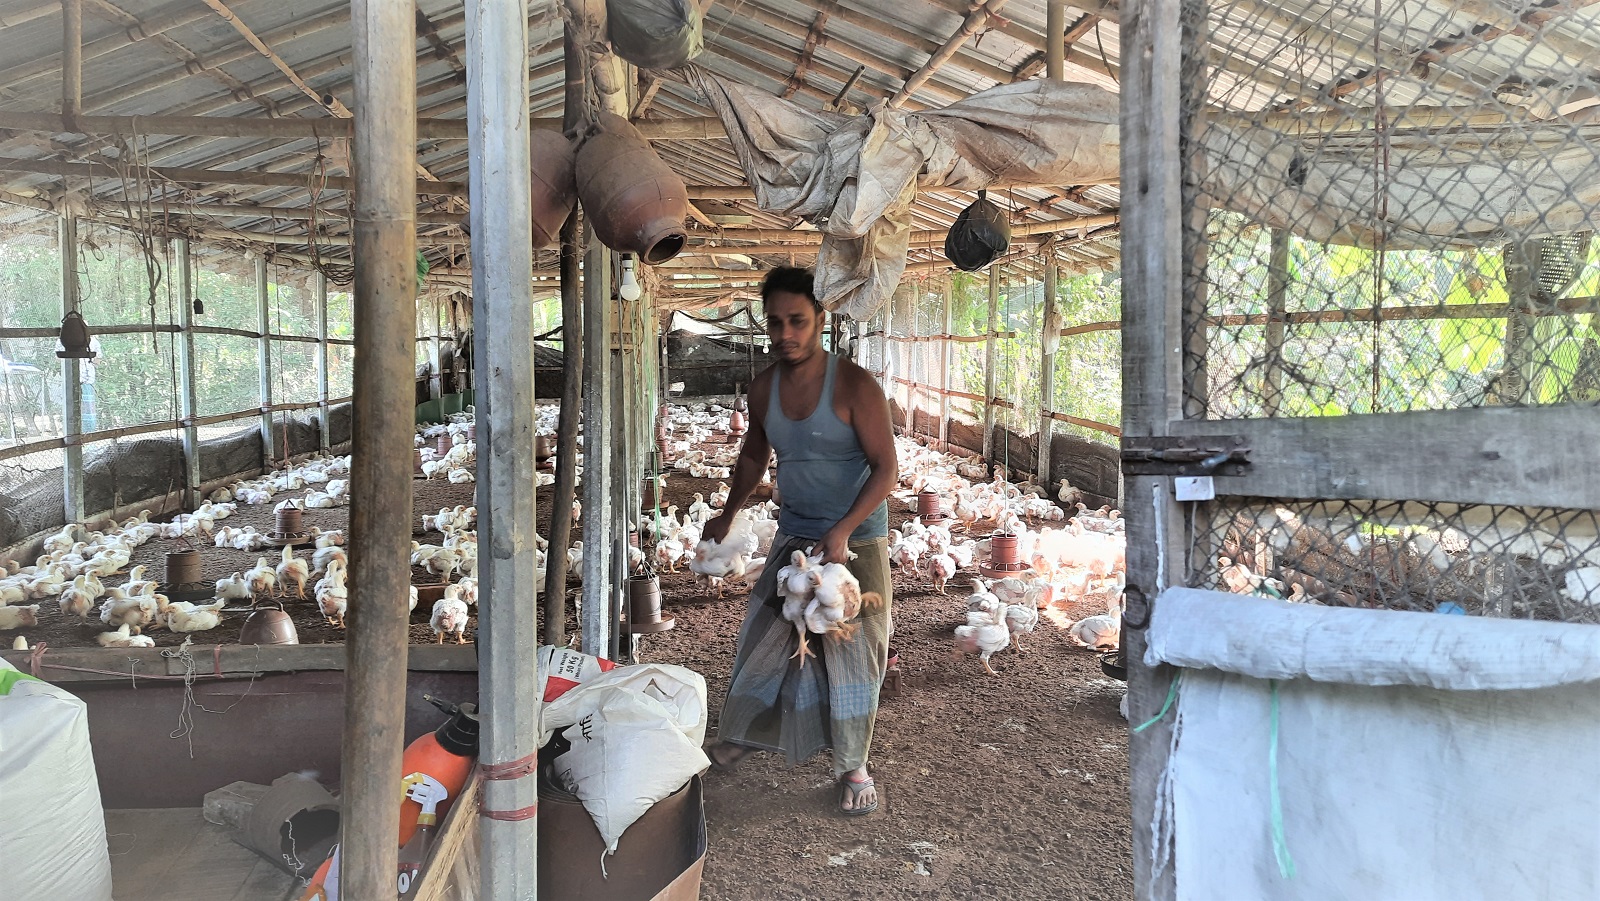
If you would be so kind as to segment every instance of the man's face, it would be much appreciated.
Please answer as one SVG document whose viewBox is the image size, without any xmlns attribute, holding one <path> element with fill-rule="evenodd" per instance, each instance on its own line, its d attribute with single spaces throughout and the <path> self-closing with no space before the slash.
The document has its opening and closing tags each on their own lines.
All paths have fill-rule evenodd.
<svg viewBox="0 0 1600 901">
<path fill-rule="evenodd" d="M 767 333 L 773 350 L 785 365 L 795 365 L 803 362 L 820 350 L 822 317 L 810 299 L 802 294 L 786 292 L 774 292 L 764 303 L 767 320 Z"/>
</svg>

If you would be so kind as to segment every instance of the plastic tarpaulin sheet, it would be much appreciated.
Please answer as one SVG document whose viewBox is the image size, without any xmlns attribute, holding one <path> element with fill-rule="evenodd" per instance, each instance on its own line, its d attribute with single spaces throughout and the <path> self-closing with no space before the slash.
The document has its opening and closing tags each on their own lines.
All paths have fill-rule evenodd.
<svg viewBox="0 0 1600 901">
<path fill-rule="evenodd" d="M 1156 863 L 1174 868 L 1177 897 L 1187 899 L 1427 899 L 1592 898 L 1600 895 L 1600 786 L 1589 766 L 1600 735 L 1600 628 L 1407 612 L 1326 608 L 1189 589 L 1172 589 L 1159 596 L 1149 631 L 1145 662 L 1184 666 L 1176 693 L 1173 747 L 1159 790 L 1155 827 L 1170 838 L 1171 858 Z"/>
<path fill-rule="evenodd" d="M 910 209 L 918 187 L 946 187 L 972 191 L 998 184 L 1078 185 L 1116 182 L 1119 174 L 1118 96 L 1093 85 L 1038 79 L 988 89 L 942 109 L 911 112 L 880 106 L 859 117 L 816 111 L 695 67 L 693 79 L 724 125 L 761 209 L 807 218 L 824 234 L 816 266 L 818 298 L 830 309 L 856 319 L 866 319 L 888 299 L 903 273 L 910 237 Z"/>
</svg>

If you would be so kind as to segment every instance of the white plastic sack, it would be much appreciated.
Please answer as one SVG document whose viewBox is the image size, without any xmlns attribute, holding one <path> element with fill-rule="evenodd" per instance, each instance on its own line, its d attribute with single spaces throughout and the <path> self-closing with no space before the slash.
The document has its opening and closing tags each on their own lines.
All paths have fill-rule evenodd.
<svg viewBox="0 0 1600 901">
<path fill-rule="evenodd" d="M 1171 838 L 1171 856 L 1154 863 L 1174 867 L 1177 899 L 1267 898 L 1291 901 L 1349 898 L 1454 901 L 1458 899 L 1600 897 L 1600 833 L 1594 828 L 1600 785 L 1583 766 L 1600 740 L 1600 630 L 1593 626 L 1310 606 L 1189 589 L 1172 589 L 1158 597 L 1148 635 L 1146 661 L 1184 666 L 1176 695 L 1172 749 L 1158 792 L 1155 828 Z"/>
<path fill-rule="evenodd" d="M 539 648 L 537 664 L 537 690 L 543 701 L 548 703 L 580 684 L 614 667 L 613 662 L 566 648 L 547 645 Z"/>
<path fill-rule="evenodd" d="M 555 773 L 565 787 L 579 798 L 589 812 L 609 852 L 614 852 L 624 831 L 657 802 L 676 791 L 711 763 L 700 746 L 705 732 L 705 688 L 702 676 L 686 668 L 668 665 L 645 665 L 619 668 L 594 679 L 546 706 L 542 726 L 547 732 L 565 726 L 572 749 L 555 760 Z"/>
<path fill-rule="evenodd" d="M 111 871 L 102 809 L 83 702 L 62 689 L 20 673 L 6 661 L 0 659 L 0 795 L 6 811 L 0 825 L 0 898 L 34 901 L 110 901 L 112 895 Z"/>
</svg>

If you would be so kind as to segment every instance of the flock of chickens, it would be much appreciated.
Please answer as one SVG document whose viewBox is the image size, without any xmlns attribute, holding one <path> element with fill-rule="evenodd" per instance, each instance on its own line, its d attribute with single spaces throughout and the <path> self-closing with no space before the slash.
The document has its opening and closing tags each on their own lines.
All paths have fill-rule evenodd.
<svg viewBox="0 0 1600 901">
<path fill-rule="evenodd" d="M 933 491 L 943 499 L 945 516 L 937 523 L 911 517 L 890 535 L 890 565 L 924 575 L 941 595 L 964 573 L 972 577 L 953 639 L 959 652 L 976 654 L 991 674 L 990 658 L 1037 628 L 1042 610 L 1085 647 L 1113 650 L 1119 641 L 1126 544 L 1117 510 L 1086 510 L 1077 491 L 1063 480 L 1054 498 L 1037 486 L 1008 482 L 998 466 L 991 475 L 981 458 L 942 454 L 906 438 L 897 438 L 902 502 L 912 503 L 919 492 Z M 128 566 L 134 549 L 156 537 L 209 541 L 219 548 L 261 551 L 272 537 L 250 526 L 234 527 L 222 523 L 241 505 L 266 505 L 282 492 L 309 489 L 302 497 L 276 505 L 316 510 L 348 503 L 350 457 L 316 459 L 220 489 L 194 511 L 157 525 L 146 514 L 100 532 L 71 524 L 46 540 L 43 553 L 30 567 L 9 563 L 0 579 L 0 630 L 36 627 L 52 600 L 59 615 L 106 626 L 96 640 L 105 647 L 153 647 L 148 629 L 198 633 L 217 627 L 230 604 L 245 609 L 264 596 L 315 602 L 326 622 L 342 628 L 348 609 L 348 562 L 342 532 L 307 529 L 314 546 L 306 559 L 287 547 L 217 581 L 212 603 L 171 602 L 137 565 L 120 586 L 103 584 Z M 701 529 L 729 500 L 725 480 L 707 497 L 699 493 L 681 517 L 676 505 L 645 515 L 642 527 L 648 550 L 630 553 L 634 571 L 690 569 L 702 589 L 721 595 L 729 583 L 748 585 L 760 577 L 778 526 L 770 473 L 755 492 L 760 501 L 738 514 L 722 543 L 701 539 Z M 781 564 L 777 579 L 785 616 L 797 629 L 801 666 L 812 655 L 807 635 L 848 641 L 859 613 L 882 599 L 862 591 L 846 567 L 797 552 Z M 439 543 L 413 542 L 411 562 L 447 583 L 429 618 L 436 639 L 463 642 L 476 596 L 476 508 L 459 504 L 422 517 L 424 531 L 440 533 Z M 728 479 L 739 444 L 725 440 L 729 412 L 717 406 L 668 407 L 667 464 L 695 478 Z M 476 455 L 469 412 L 417 431 L 423 476 L 470 482 Z M 988 580 L 971 572 L 988 562 L 992 534 L 1014 534 L 1025 569 Z M 565 550 L 575 575 L 581 571 L 582 542 Z M 538 569 L 543 570 L 549 546 L 540 538 Z M 417 607 L 417 590 L 412 587 L 408 605 Z M 1095 610 L 1076 620 L 1064 614 Z"/>
<path fill-rule="evenodd" d="M 990 534 L 1014 534 L 1025 569 L 990 580 L 974 576 L 963 623 L 954 628 L 958 651 L 976 654 L 991 674 L 990 657 L 1037 627 L 1041 611 L 1056 610 L 1055 620 L 1082 646 L 1103 650 L 1118 648 L 1125 572 L 1125 535 L 1118 510 L 1087 510 L 1078 491 L 1063 479 L 1054 498 L 1036 486 L 1013 484 L 995 467 L 993 478 L 980 457 L 963 458 L 941 453 L 903 437 L 896 439 L 902 489 L 896 496 L 910 504 L 919 492 L 932 490 L 946 501 L 945 522 L 925 523 L 915 516 L 890 533 L 890 565 L 924 574 L 941 595 L 958 575 L 981 566 L 990 556 Z M 675 505 L 647 518 L 644 530 L 653 543 L 651 564 L 669 572 L 685 562 L 703 587 L 721 593 L 726 581 L 753 583 L 768 563 L 767 554 L 777 528 L 775 503 L 769 498 L 740 513 L 722 543 L 700 540 L 701 527 L 726 504 L 728 487 L 721 482 L 708 500 L 700 494 L 680 519 Z M 797 627 L 802 665 L 808 656 L 807 633 L 847 640 L 850 620 L 876 596 L 863 596 L 846 568 L 798 552 L 778 571 L 785 618 Z M 705 444 L 714 435 L 726 431 L 728 412 L 714 406 L 668 409 L 668 461 L 674 469 L 702 478 L 726 478 L 739 449 L 736 444 Z M 756 494 L 771 497 L 771 482 L 765 479 Z M 1066 615 L 1090 610 L 1094 613 L 1077 619 Z"/>
</svg>

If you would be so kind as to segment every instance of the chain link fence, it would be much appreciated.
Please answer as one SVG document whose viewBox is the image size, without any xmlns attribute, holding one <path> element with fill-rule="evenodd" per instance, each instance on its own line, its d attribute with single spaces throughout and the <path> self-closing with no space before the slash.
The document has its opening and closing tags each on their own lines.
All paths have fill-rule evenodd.
<svg viewBox="0 0 1600 901">
<path fill-rule="evenodd" d="M 1600 401 L 1600 279 L 1600 69 L 1595 68 L 1594 15 L 1588 0 L 1299 3 L 1218 0 L 1186 4 L 1182 155 L 1184 222 L 1183 400 L 1185 419 L 1261 420 L 1282 417 L 1342 417 L 1430 410 L 1569 405 L 1573 416 L 1593 416 Z M 1339 605 L 1592 622 L 1600 588 L 1596 511 L 1442 504 L 1423 499 L 1348 501 L 1232 497 L 1193 509 L 1190 584 Z M 1207 47 L 1229 47 L 1226 57 L 1198 52 Z"/>
</svg>

